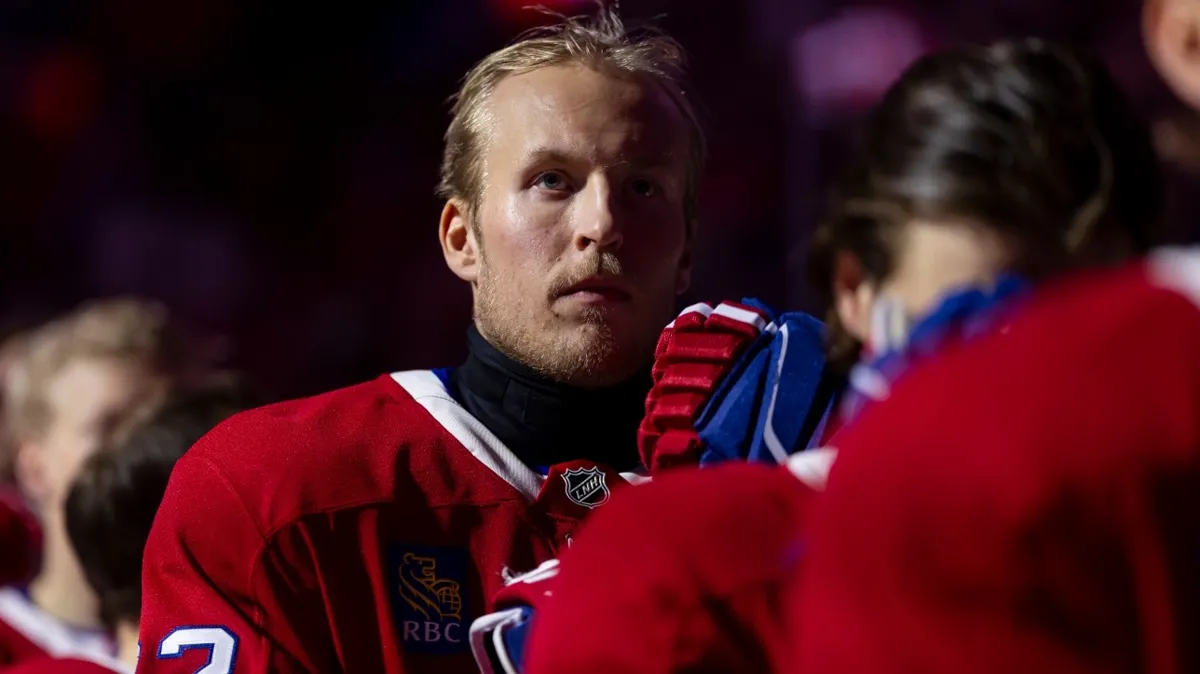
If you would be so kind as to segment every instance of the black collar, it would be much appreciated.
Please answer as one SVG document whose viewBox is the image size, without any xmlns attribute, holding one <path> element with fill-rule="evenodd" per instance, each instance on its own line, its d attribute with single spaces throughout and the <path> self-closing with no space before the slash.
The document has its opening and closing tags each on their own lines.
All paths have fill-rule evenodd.
<svg viewBox="0 0 1200 674">
<path fill-rule="evenodd" d="M 622 384 L 602 389 L 581 389 L 554 381 L 505 355 L 485 340 L 473 324 L 468 331 L 469 354 L 464 364 L 453 372 L 450 378 L 452 392 L 462 405 L 529 466 L 542 468 L 569 460 L 586 459 L 605 464 L 619 471 L 634 469 L 639 463 L 636 438 L 651 380 L 650 367 Z"/>
</svg>

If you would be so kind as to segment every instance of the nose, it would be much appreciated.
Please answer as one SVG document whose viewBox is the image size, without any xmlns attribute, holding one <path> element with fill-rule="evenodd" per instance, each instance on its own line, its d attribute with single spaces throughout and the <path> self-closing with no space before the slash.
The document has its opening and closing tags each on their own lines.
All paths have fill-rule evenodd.
<svg viewBox="0 0 1200 674">
<path fill-rule="evenodd" d="M 589 181 L 588 186 L 577 196 L 577 203 L 574 241 L 576 249 L 583 252 L 592 247 L 607 251 L 614 251 L 620 248 L 623 241 L 623 233 L 619 221 L 618 205 L 609 182 L 601 177 Z"/>
</svg>

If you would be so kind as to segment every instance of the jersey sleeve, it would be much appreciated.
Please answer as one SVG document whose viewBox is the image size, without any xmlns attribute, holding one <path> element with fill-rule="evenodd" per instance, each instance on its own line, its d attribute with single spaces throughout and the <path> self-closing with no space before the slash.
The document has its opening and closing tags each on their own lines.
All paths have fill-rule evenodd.
<svg viewBox="0 0 1200 674">
<path fill-rule="evenodd" d="M 5 551 L 0 557 L 0 586 L 23 585 L 28 582 L 36 570 L 38 553 L 41 548 L 41 533 L 36 517 L 22 504 L 16 491 L 0 485 L 0 550 Z"/>
<path fill-rule="evenodd" d="M 226 674 L 232 672 L 296 672 L 317 671 L 298 645 L 293 631 L 274 625 L 272 617 L 304 612 L 302 596 L 289 599 L 287 593 L 270 587 L 262 568 L 265 540 L 237 492 L 213 463 L 203 457 L 187 456 L 176 465 L 147 543 L 143 564 L 143 601 L 137 674 Z"/>
<path fill-rule="evenodd" d="M 46 656 L 47 657 L 25 660 L 13 666 L 0 668 L 0 674 L 119 674 L 125 670 L 123 664 L 114 660 L 106 664 L 78 658 L 57 658 Z"/>
</svg>

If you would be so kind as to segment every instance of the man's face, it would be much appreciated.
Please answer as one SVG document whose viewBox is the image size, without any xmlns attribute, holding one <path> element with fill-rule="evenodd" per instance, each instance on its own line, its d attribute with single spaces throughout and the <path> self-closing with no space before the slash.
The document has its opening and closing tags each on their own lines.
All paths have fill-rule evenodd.
<svg viewBox="0 0 1200 674">
<path fill-rule="evenodd" d="M 81 357 L 71 360 L 59 371 L 47 388 L 46 394 L 50 412 L 50 423 L 43 438 L 35 446 L 25 450 L 33 455 L 29 460 L 36 462 L 36 484 L 32 495 L 44 511 L 60 507 L 80 466 L 95 451 L 105 432 L 134 402 L 151 393 L 160 382 L 134 363 L 117 359 Z"/>
<path fill-rule="evenodd" d="M 475 320 L 482 334 L 504 352 L 556 379 L 581 386 L 602 386 L 624 380 L 651 361 L 658 333 L 673 316 L 676 296 L 686 288 L 690 274 L 690 257 L 684 201 L 690 144 L 683 117 L 667 94 L 656 86 L 573 65 L 547 67 L 503 79 L 488 101 L 482 143 L 483 187 L 471 229 L 479 256 L 475 279 Z"/>
</svg>

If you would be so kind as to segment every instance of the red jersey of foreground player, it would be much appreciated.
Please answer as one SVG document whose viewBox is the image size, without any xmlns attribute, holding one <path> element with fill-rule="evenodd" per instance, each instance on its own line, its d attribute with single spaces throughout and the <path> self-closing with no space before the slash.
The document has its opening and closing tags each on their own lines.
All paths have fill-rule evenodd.
<svg viewBox="0 0 1200 674">
<path fill-rule="evenodd" d="M 793 626 L 800 653 L 795 672 L 1055 672 L 1186 672 L 1200 668 L 1200 574 L 1200 319 L 1200 251 L 1159 252 L 1141 266 L 1052 288 L 1033 302 L 1006 333 L 963 349 L 914 372 L 897 387 L 887 404 L 872 408 L 840 438 L 841 454 L 816 517 L 801 580 L 788 602 L 798 611 Z"/>
<path fill-rule="evenodd" d="M 682 671 L 763 672 L 790 656 L 789 639 L 780 620 L 778 597 L 803 552 L 795 532 L 802 529 L 836 453 L 830 449 L 815 449 L 791 456 L 786 467 L 733 463 L 696 472 L 680 471 L 665 475 L 646 487 L 627 491 L 585 525 L 553 576 L 543 581 L 546 596 L 531 602 L 538 610 L 528 648 L 526 670 L 531 674 L 558 672 L 613 672 L 664 673 Z M 662 526 L 647 526 L 647 512 Z"/>
</svg>

